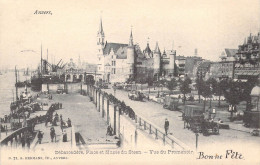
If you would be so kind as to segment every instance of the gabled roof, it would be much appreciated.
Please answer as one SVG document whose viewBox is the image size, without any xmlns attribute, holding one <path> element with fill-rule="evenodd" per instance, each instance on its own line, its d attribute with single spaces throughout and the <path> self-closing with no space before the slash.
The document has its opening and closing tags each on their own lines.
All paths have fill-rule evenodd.
<svg viewBox="0 0 260 165">
<path fill-rule="evenodd" d="M 231 57 L 235 56 L 238 51 L 238 49 L 228 49 L 226 48 L 225 50 L 227 57 Z"/>
<path fill-rule="evenodd" d="M 113 48 L 113 52 L 114 50 L 115 55 L 117 55 L 117 59 L 126 59 L 127 57 L 127 50 L 128 44 L 114 43 L 106 43 L 106 44 L 103 50 L 104 55 L 110 54 L 110 53 Z M 139 46 L 138 45 L 134 45 L 135 52 L 135 56 L 140 58 L 144 58 L 144 56 Z"/>
<path fill-rule="evenodd" d="M 129 44 L 114 43 L 106 43 L 105 48 L 104 46 L 103 53 L 105 54 L 109 54 L 112 48 L 114 52 L 115 52 L 116 54 L 121 47 L 121 50 L 125 47 L 129 46 L 127 45 Z"/>
</svg>

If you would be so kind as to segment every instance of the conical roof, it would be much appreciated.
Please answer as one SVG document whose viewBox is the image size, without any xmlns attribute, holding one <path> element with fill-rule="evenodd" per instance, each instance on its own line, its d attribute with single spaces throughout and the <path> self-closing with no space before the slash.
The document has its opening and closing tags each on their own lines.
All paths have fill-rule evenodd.
<svg viewBox="0 0 260 165">
<path fill-rule="evenodd" d="M 133 41 L 132 28 L 131 30 L 129 42 L 129 46 L 133 46 L 134 44 L 133 45 Z"/>
<path fill-rule="evenodd" d="M 156 42 L 156 46 L 154 52 L 155 53 L 161 54 L 158 44 L 158 42 Z"/>
</svg>

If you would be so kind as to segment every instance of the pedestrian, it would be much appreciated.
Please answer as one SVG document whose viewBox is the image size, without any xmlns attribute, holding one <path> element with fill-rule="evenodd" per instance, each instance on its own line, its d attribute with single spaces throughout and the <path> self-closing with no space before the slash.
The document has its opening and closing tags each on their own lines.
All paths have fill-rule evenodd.
<svg viewBox="0 0 260 165">
<path fill-rule="evenodd" d="M 68 127 L 69 127 L 73 126 L 71 125 L 71 121 L 68 117 L 68 122 L 67 120 Z"/>
<path fill-rule="evenodd" d="M 50 131 L 51 141 L 52 143 L 55 136 L 55 131 L 54 127 L 51 127 Z M 55 141 L 56 143 L 56 140 Z"/>
<path fill-rule="evenodd" d="M 168 133 L 169 125 L 169 121 L 167 119 L 166 117 L 164 126 L 165 130 L 165 134 L 167 135 Z"/>
<path fill-rule="evenodd" d="M 63 132 L 63 142 L 67 142 L 67 134 L 65 129 Z"/>
<path fill-rule="evenodd" d="M 43 133 L 40 131 L 39 130 L 38 137 L 38 141 L 40 145 L 43 137 Z"/>
<path fill-rule="evenodd" d="M 48 124 L 48 120 L 49 120 L 47 115 L 46 117 L 45 124 L 46 128 Z"/>
<path fill-rule="evenodd" d="M 25 136 L 23 135 L 21 139 L 22 147 L 23 149 L 25 146 Z"/>
<path fill-rule="evenodd" d="M 27 136 L 26 141 L 26 143 L 29 150 L 30 148 L 30 140 L 29 136 Z"/>
<path fill-rule="evenodd" d="M 107 128 L 107 132 L 106 135 L 112 136 L 113 134 L 113 130 L 110 124 L 109 124 Z"/>
<path fill-rule="evenodd" d="M 63 126 L 64 124 L 62 118 L 60 121 L 60 125 L 62 132 L 63 130 Z"/>
</svg>

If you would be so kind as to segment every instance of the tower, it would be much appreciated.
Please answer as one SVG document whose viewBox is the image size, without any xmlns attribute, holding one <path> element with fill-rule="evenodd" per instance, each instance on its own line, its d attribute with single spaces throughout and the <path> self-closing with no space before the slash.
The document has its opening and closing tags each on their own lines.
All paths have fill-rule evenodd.
<svg viewBox="0 0 260 165">
<path fill-rule="evenodd" d="M 105 66 L 104 61 L 103 50 L 105 46 L 105 36 L 102 23 L 102 18 L 100 18 L 100 22 L 99 29 L 97 33 L 97 62 L 99 67 L 97 68 L 97 72 L 103 74 L 104 70 L 104 64 Z"/>
<path fill-rule="evenodd" d="M 127 49 L 127 64 L 129 68 L 129 79 L 130 77 L 134 78 L 134 65 L 135 61 L 134 48 L 133 40 L 132 29 L 131 30 L 129 42 Z"/>
<path fill-rule="evenodd" d="M 175 65 L 175 61 L 176 51 L 172 49 L 170 52 L 169 57 L 170 58 L 169 61 L 169 75 L 172 75 L 173 77 L 174 73 Z"/>
<path fill-rule="evenodd" d="M 101 53 L 102 52 L 105 45 L 105 36 L 102 23 L 102 18 L 100 18 L 100 22 L 99 29 L 97 33 L 97 40 L 98 52 Z"/>
<path fill-rule="evenodd" d="M 161 54 L 158 44 L 158 42 L 156 42 L 156 46 L 154 52 L 153 59 L 154 57 L 154 74 L 159 74 L 160 76 L 160 73 L 161 69 L 160 71 L 161 65 Z"/>
</svg>

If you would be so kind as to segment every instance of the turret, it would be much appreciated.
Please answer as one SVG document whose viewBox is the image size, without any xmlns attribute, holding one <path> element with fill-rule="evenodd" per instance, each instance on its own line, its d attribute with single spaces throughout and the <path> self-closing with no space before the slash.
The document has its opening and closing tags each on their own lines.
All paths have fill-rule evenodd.
<svg viewBox="0 0 260 165">
<path fill-rule="evenodd" d="M 161 54 L 158 44 L 158 42 L 156 42 L 156 46 L 154 52 L 153 59 L 154 57 L 154 73 L 160 74 L 160 70 L 161 60 Z"/>
<path fill-rule="evenodd" d="M 127 49 L 127 63 L 129 67 L 129 76 L 132 76 L 133 78 L 134 72 L 134 65 L 135 61 L 134 46 L 133 41 L 132 28 L 131 31 L 129 42 Z"/>
</svg>

